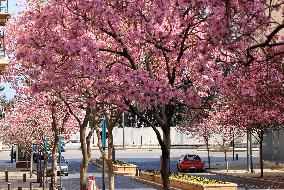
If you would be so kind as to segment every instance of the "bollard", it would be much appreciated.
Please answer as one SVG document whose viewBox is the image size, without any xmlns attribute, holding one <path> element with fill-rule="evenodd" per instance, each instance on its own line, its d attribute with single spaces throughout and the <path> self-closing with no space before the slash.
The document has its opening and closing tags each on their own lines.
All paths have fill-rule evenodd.
<svg viewBox="0 0 284 190">
<path fill-rule="evenodd" d="M 30 182 L 30 190 L 33 190 L 33 182 Z"/>
<path fill-rule="evenodd" d="M 26 182 L 26 173 L 24 173 L 23 176 L 23 182 Z"/>
<path fill-rule="evenodd" d="M 49 182 L 49 190 L 51 190 L 51 182 Z"/>
<path fill-rule="evenodd" d="M 8 182 L 8 172 L 6 168 L 5 173 L 5 182 Z"/>
<path fill-rule="evenodd" d="M 11 183 L 8 183 L 8 190 L 11 190 Z"/>
<path fill-rule="evenodd" d="M 22 190 L 22 187 L 18 187 L 18 190 Z"/>
<path fill-rule="evenodd" d="M 238 154 L 236 154 L 236 160 L 238 160 Z"/>
</svg>

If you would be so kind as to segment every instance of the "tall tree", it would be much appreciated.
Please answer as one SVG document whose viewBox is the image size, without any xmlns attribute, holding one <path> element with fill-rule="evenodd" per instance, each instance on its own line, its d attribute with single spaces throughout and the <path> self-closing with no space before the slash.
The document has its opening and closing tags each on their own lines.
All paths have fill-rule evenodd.
<svg viewBox="0 0 284 190">
<path fill-rule="evenodd" d="M 198 2 L 186 2 L 181 0 L 159 1 L 131 1 L 115 0 L 111 1 L 79 0 L 52 0 L 43 5 L 40 12 L 32 9 L 25 12 L 8 27 L 10 43 L 8 47 L 10 53 L 14 54 L 14 60 L 10 64 L 10 75 L 14 76 L 23 72 L 28 72 L 33 79 L 35 92 L 47 87 L 54 89 L 66 89 L 74 82 L 73 90 L 82 92 L 92 87 L 101 92 L 99 96 L 89 102 L 107 101 L 123 109 L 129 109 L 154 130 L 161 147 L 162 153 L 161 171 L 164 189 L 169 189 L 170 151 L 171 142 L 170 135 L 170 129 L 174 124 L 173 119 L 175 115 L 174 109 L 176 104 L 181 104 L 191 107 L 199 107 L 201 103 L 201 97 L 211 90 L 212 84 L 222 82 L 220 75 L 223 67 L 231 66 L 244 57 L 244 53 L 250 45 L 254 44 L 253 36 L 267 30 L 270 16 L 265 14 L 266 9 L 272 10 L 279 8 L 264 1 L 245 2 L 241 1 L 222 1 L 214 0 Z M 152 117 L 158 125 L 155 125 L 142 114 L 145 109 L 151 110 Z M 80 77 L 81 85 L 75 82 Z M 162 128 L 162 133 L 158 131 L 157 126 Z M 252 55 L 254 51 L 250 50 L 248 55 Z"/>
</svg>

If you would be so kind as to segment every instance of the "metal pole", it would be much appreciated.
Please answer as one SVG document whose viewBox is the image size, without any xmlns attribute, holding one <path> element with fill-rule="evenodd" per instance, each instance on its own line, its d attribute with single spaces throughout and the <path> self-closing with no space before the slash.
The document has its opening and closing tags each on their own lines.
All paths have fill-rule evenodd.
<svg viewBox="0 0 284 190">
<path fill-rule="evenodd" d="M 248 173 L 250 169 L 249 158 L 249 130 L 247 130 L 247 169 Z"/>
<path fill-rule="evenodd" d="M 60 173 L 60 190 L 62 187 L 62 182 L 61 169 L 61 150 L 59 153 L 59 159 Z"/>
<path fill-rule="evenodd" d="M 42 183 L 42 165 L 41 156 L 42 150 L 40 150 L 39 153 L 39 168 L 40 166 L 39 171 L 40 169 L 39 174 L 40 172 L 39 178 L 40 186 L 41 188 L 43 184 Z"/>
<path fill-rule="evenodd" d="M 36 152 L 37 150 L 37 156 L 36 154 L 37 159 L 36 157 L 37 163 L 37 183 L 41 182 L 40 181 L 40 177 L 39 166 L 40 157 L 39 159 L 39 148 L 38 147 L 40 146 L 36 145 L 36 150 L 37 148 Z"/>
<path fill-rule="evenodd" d="M 250 143 L 250 167 L 251 173 L 254 173 L 253 168 L 253 159 L 252 155 L 253 157 L 252 152 L 252 135 L 250 130 L 249 134 L 250 138 L 249 137 Z"/>
<path fill-rule="evenodd" d="M 234 133 L 233 135 L 233 139 L 232 143 L 233 147 L 232 145 L 233 155 L 233 161 L 235 161 L 235 151 L 234 147 L 235 149 L 234 138 Z"/>
<path fill-rule="evenodd" d="M 11 190 L 11 183 L 9 181 L 8 186 L 8 190 Z"/>
<path fill-rule="evenodd" d="M 104 156 L 102 156 L 102 190 L 105 190 L 105 163 Z M 105 151 L 105 147 L 103 147 L 103 151 Z"/>
<path fill-rule="evenodd" d="M 125 116 L 123 111 L 122 118 L 123 132 L 123 149 L 125 149 Z"/>
<path fill-rule="evenodd" d="M 61 160 L 62 162 L 61 158 L 62 154 L 61 156 L 62 148 L 62 136 L 60 133 L 58 136 L 58 146 L 59 160 L 59 172 L 60 176 L 59 180 L 60 188 L 60 190 L 62 186 L 62 182 L 61 169 L 62 169 L 61 166 Z"/>
<path fill-rule="evenodd" d="M 104 116 L 102 119 L 102 146 L 104 154 L 105 152 L 105 148 L 107 147 L 106 142 L 106 120 Z M 102 157 L 102 190 L 105 190 L 105 160 L 103 154 Z"/>
<path fill-rule="evenodd" d="M 30 190 L 33 190 L 33 182 L 30 182 Z"/>
</svg>

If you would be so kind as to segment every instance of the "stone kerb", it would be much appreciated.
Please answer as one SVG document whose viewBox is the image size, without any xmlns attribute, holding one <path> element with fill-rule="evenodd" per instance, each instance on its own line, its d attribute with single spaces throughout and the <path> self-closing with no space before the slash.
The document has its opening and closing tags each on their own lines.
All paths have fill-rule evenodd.
<svg viewBox="0 0 284 190">
<path fill-rule="evenodd" d="M 113 167 L 114 173 L 120 175 L 135 176 L 136 174 L 137 166 L 133 164 L 121 165 L 115 165 L 114 163 Z M 100 159 L 94 159 L 96 160 L 92 160 L 92 163 L 97 166 L 100 167 L 102 167 L 102 160 Z"/>
<path fill-rule="evenodd" d="M 170 178 L 170 186 L 176 188 L 186 190 L 236 190 L 238 186 L 238 185 L 233 183 L 225 182 L 225 184 L 205 184 L 191 181 L 179 179 Z M 140 174 L 140 178 L 147 181 L 152 182 L 154 182 L 158 184 L 162 184 L 162 179 L 160 175 L 152 174 L 154 173 L 145 172 L 141 172 Z"/>
</svg>

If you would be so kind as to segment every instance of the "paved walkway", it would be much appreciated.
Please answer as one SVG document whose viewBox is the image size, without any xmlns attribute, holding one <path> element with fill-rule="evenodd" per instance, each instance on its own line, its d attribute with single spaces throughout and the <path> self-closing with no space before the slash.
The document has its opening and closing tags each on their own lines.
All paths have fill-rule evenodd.
<svg viewBox="0 0 284 190">
<path fill-rule="evenodd" d="M 19 186 L 23 188 L 23 190 L 30 190 L 30 183 L 32 182 L 36 182 L 36 176 L 37 175 L 33 174 L 32 178 L 30 178 L 29 171 L 24 169 L 16 169 L 16 167 L 15 163 L 10 163 L 10 160 L 2 160 L 2 156 L 0 162 L 0 189 L 3 190 L 7 190 L 8 188 L 8 182 L 10 183 L 11 183 L 11 190 L 17 190 Z M 38 190 L 43 188 L 38 188 L 39 186 L 38 182 L 37 184 L 35 184 L 37 183 L 33 184 L 34 190 Z M 5 180 L 5 171 L 7 168 L 8 174 L 8 181 L 7 183 Z M 23 176 L 24 172 L 26 174 L 26 178 L 27 178 L 26 182 L 23 182 Z"/>
<path fill-rule="evenodd" d="M 238 162 L 230 163 L 230 169 L 228 172 L 222 169 L 223 167 L 219 161 L 219 159 L 214 158 L 214 163 L 218 163 L 218 165 L 214 164 L 214 166 L 220 168 L 217 170 L 213 170 L 208 172 L 202 173 L 191 173 L 191 175 L 197 175 L 213 179 L 216 179 L 233 182 L 238 184 L 240 190 L 249 189 L 284 189 L 284 172 L 279 170 L 271 169 L 265 169 L 265 175 L 263 179 L 258 178 L 259 173 L 255 173 L 251 174 L 244 171 L 246 170 L 241 170 L 241 165 L 244 169 L 243 163 L 245 163 L 242 157 Z M 17 186 L 25 187 L 24 190 L 29 189 L 29 182 L 35 180 L 35 174 L 33 179 L 28 179 L 27 183 L 22 183 L 22 176 L 23 172 L 27 172 L 27 178 L 28 176 L 28 171 L 21 171 L 15 169 L 15 164 L 11 164 L 9 158 L 9 151 L 0 152 L 0 189 L 7 189 L 7 184 L 4 180 L 4 170 L 7 169 L 11 172 L 10 175 L 13 189 L 17 189 Z M 71 159 L 68 159 L 70 172 L 69 176 L 62 176 L 63 183 L 63 187 L 67 190 L 79 190 L 79 177 L 80 157 Z M 136 190 L 140 189 L 147 190 L 151 190 L 156 189 L 150 186 L 133 181 L 129 177 L 119 176 L 115 176 L 115 189 L 122 190 Z M 122 160 L 133 162 L 138 165 L 140 169 L 159 169 L 160 163 L 158 158 L 139 158 L 141 159 L 133 158 L 126 158 Z M 94 166 L 89 167 L 88 175 L 94 175 L 97 182 L 100 188 L 102 187 L 101 169 Z M 176 160 L 174 158 L 171 163 L 173 171 L 175 171 Z M 256 169 L 254 170 L 257 172 L 260 170 Z M 107 185 L 107 178 L 106 176 L 106 187 Z M 257 163 L 257 158 L 254 163 Z"/>
</svg>

